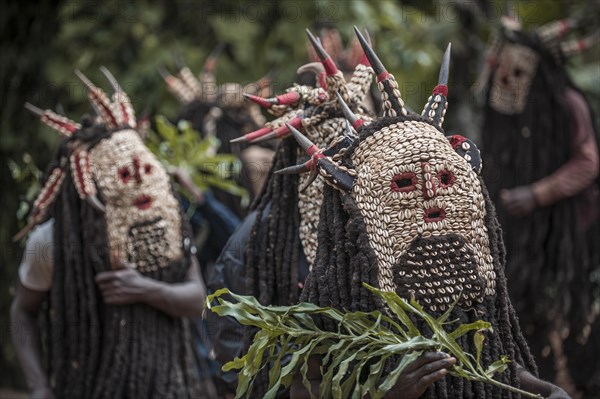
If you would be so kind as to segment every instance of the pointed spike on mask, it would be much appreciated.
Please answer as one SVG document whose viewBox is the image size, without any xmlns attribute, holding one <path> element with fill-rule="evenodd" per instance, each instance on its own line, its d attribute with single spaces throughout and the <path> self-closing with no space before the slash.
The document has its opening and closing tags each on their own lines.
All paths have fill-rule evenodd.
<svg viewBox="0 0 600 399">
<path fill-rule="evenodd" d="M 315 50 L 325 69 L 327 75 L 332 76 L 338 73 L 338 69 L 333 60 L 325 50 L 317 39 L 312 34 L 309 29 L 306 29 L 307 34 L 310 41 Z"/>
<path fill-rule="evenodd" d="M 354 137 L 354 133 L 352 129 L 352 126 L 349 120 L 346 119 L 345 121 L 345 125 L 344 136 L 347 137 Z"/>
<path fill-rule="evenodd" d="M 365 37 L 364 37 L 356 26 L 354 26 L 354 30 L 357 37 L 370 64 L 373 68 L 377 76 L 377 80 L 380 81 L 385 80 L 389 74 L 376 54 L 370 46 Z"/>
<path fill-rule="evenodd" d="M 45 112 L 45 111 L 32 104 L 28 102 L 26 102 L 24 106 L 25 106 L 25 108 L 37 116 L 41 118 L 44 116 Z"/>
<path fill-rule="evenodd" d="M 352 111 L 339 93 L 336 93 L 338 101 L 339 102 L 343 112 L 346 120 L 356 129 L 360 128 L 364 124 L 364 120 L 360 118 L 355 114 Z"/>
<path fill-rule="evenodd" d="M 107 79 L 113 88 L 114 92 L 112 99 L 114 104 L 114 112 L 120 125 L 126 125 L 134 128 L 138 125 L 135 117 L 135 113 L 129 97 L 122 88 L 112 73 L 105 67 L 101 65 L 100 69 Z"/>
<path fill-rule="evenodd" d="M 285 123 L 286 126 L 300 146 L 303 148 L 310 157 L 319 152 L 320 149 L 305 136 L 298 130 L 295 127 L 288 123 Z"/>
<path fill-rule="evenodd" d="M 111 85 L 113 89 L 115 92 L 119 92 L 123 91 L 118 82 L 114 76 L 106 67 L 102 66 L 100 66 L 100 70 L 105 76 Z"/>
<path fill-rule="evenodd" d="M 180 70 L 186 67 L 181 50 L 178 46 L 175 46 L 172 51 L 174 61 L 177 69 Z"/>
<path fill-rule="evenodd" d="M 101 118 L 108 128 L 114 128 L 118 126 L 118 118 L 113 114 L 112 105 L 108 97 L 104 91 L 97 87 L 80 71 L 76 68 L 75 73 L 88 89 L 88 96 L 91 103 L 98 112 Z"/>
<path fill-rule="evenodd" d="M 268 127 L 264 127 L 262 128 L 257 130 L 246 134 L 238 138 L 230 140 L 230 143 L 253 142 L 258 139 L 272 132 L 273 130 L 272 128 Z"/>
<path fill-rule="evenodd" d="M 171 78 L 173 77 L 164 66 L 158 66 L 157 69 L 162 78 L 166 81 Z"/>
<path fill-rule="evenodd" d="M 204 73 L 213 73 L 216 66 L 217 61 L 225 47 L 225 43 L 224 42 L 220 42 L 211 52 L 207 58 L 204 65 L 203 70 Z"/>
<path fill-rule="evenodd" d="M 443 57 L 443 59 L 439 75 L 438 85 L 433 89 L 432 93 L 427 102 L 421 114 L 439 128 L 441 128 L 443 123 L 448 104 L 447 100 L 448 90 L 447 82 L 448 82 L 450 59 L 451 43 L 449 43 Z"/>
<path fill-rule="evenodd" d="M 267 109 L 271 108 L 273 105 L 273 103 L 267 99 L 254 95 L 246 93 L 243 93 L 244 98 L 257 104 Z"/>
<path fill-rule="evenodd" d="M 25 104 L 25 108 L 36 115 L 40 120 L 40 121 L 59 133 L 62 137 L 70 137 L 72 134 L 81 129 L 81 125 L 69 119 L 50 110 L 43 110 L 27 102 Z"/>
<path fill-rule="evenodd" d="M 370 62 L 365 52 L 363 50 L 363 53 L 359 62 L 359 64 L 361 64 L 367 66 L 371 66 Z M 372 41 L 369 32 L 365 26 L 364 30 L 365 34 L 365 38 L 370 48 L 371 47 L 372 49 Z M 362 49 L 362 44 L 361 47 Z"/>
<path fill-rule="evenodd" d="M 300 174 L 308 172 L 311 170 L 311 165 L 313 164 L 312 160 L 310 160 L 306 162 L 301 164 L 295 165 L 278 170 L 274 172 L 274 174 L 279 175 Z"/>
<path fill-rule="evenodd" d="M 450 63 L 451 47 L 451 43 L 449 43 L 446 49 L 443 57 L 443 61 L 440 69 L 438 81 L 438 85 L 446 85 L 447 87 L 448 82 Z"/>
<path fill-rule="evenodd" d="M 303 193 L 316 179 L 318 177 L 318 173 L 316 168 L 312 168 L 310 171 L 310 175 L 309 176 L 305 182 L 300 188 L 299 186 L 299 192 Z"/>
</svg>

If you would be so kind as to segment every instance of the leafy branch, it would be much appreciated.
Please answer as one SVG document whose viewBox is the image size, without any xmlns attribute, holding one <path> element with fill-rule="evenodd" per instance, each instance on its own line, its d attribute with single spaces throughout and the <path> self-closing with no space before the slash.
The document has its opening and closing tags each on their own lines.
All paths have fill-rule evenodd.
<svg viewBox="0 0 600 399">
<path fill-rule="evenodd" d="M 158 157 L 168 170 L 172 170 L 176 168 L 184 170 L 190 177 L 195 185 L 203 192 L 211 187 L 215 187 L 242 198 L 242 203 L 250 201 L 247 191 L 236 183 L 235 179 L 239 173 L 241 166 L 239 159 L 232 154 L 226 154 L 216 153 L 221 142 L 215 137 L 210 135 L 205 138 L 201 137 L 200 133 L 194 130 L 189 122 L 183 121 L 176 126 L 172 124 L 163 116 L 157 116 L 155 120 L 156 132 L 151 131 L 146 141 L 148 148 Z M 187 196 L 188 192 L 181 192 Z"/>
<path fill-rule="evenodd" d="M 269 388 L 264 398 L 274 398 L 280 386 L 289 387 L 299 369 L 305 387 L 311 392 L 311 385 L 307 377 L 309 356 L 322 356 L 322 380 L 319 391 L 321 397 L 346 398 L 358 399 L 369 393 L 371 398 L 380 399 L 393 387 L 404 370 L 424 352 L 434 350 L 447 352 L 457 359 L 457 363 L 448 371 L 455 376 L 491 384 L 520 394 L 524 397 L 537 398 L 543 397 L 494 380 L 493 375 L 505 371 L 510 361 L 505 355 L 484 369 L 480 362 L 486 332 L 492 333 L 491 323 L 480 321 L 461 325 L 448 333 L 445 328 L 454 305 L 438 318 L 431 317 L 415 300 L 406 301 L 393 292 L 382 291 L 364 284 L 373 293 L 383 300 L 394 315 L 394 319 L 378 311 L 368 312 L 344 312 L 331 308 L 324 308 L 308 303 L 302 303 L 291 306 L 263 306 L 254 297 L 237 295 L 224 288 L 209 296 L 208 307 L 220 316 L 231 316 L 243 325 L 259 328 L 247 353 L 222 366 L 224 371 L 239 370 L 236 398 L 250 397 L 254 380 L 265 367 L 269 370 Z M 473 337 L 476 348 L 476 354 L 465 353 L 456 340 L 469 332 L 474 332 Z M 326 331 L 319 328 L 312 318 L 317 315 L 334 321 L 338 326 L 337 331 Z M 411 319 L 411 314 L 425 321 L 432 331 L 431 337 L 424 337 Z M 401 359 L 391 372 L 384 372 L 389 362 L 395 360 L 399 354 Z M 209 305 L 215 298 L 219 305 Z"/>
</svg>

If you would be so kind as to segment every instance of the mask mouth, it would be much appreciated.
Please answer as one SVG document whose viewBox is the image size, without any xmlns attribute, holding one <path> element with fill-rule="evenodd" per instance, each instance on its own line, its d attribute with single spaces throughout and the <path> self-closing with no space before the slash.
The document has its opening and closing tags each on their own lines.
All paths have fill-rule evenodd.
<svg viewBox="0 0 600 399">
<path fill-rule="evenodd" d="M 147 195 L 140 195 L 134 200 L 134 204 L 138 209 L 142 210 L 146 210 L 150 208 L 153 202 L 153 201 L 151 197 Z"/>
<path fill-rule="evenodd" d="M 400 296 L 407 298 L 412 296 L 427 309 L 433 312 L 444 311 L 460 297 L 458 304 L 468 307 L 472 306 L 477 302 L 482 302 L 485 292 L 485 279 L 479 272 L 476 258 L 473 250 L 462 236 L 457 234 L 425 237 L 420 236 L 414 239 L 408 249 L 400 258 L 392 270 L 395 289 Z M 435 217 L 435 212 L 430 215 Z"/>
<path fill-rule="evenodd" d="M 424 221 L 430 223 L 434 222 L 438 222 L 444 220 L 446 216 L 446 214 L 445 210 L 439 207 L 435 206 L 427 209 L 425 211 Z"/>
</svg>

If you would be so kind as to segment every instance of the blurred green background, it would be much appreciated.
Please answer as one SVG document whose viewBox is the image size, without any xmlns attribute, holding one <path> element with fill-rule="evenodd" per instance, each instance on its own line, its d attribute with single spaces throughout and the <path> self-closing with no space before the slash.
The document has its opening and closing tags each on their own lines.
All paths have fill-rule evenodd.
<svg viewBox="0 0 600 399">
<path fill-rule="evenodd" d="M 176 115 L 179 105 L 167 92 L 157 70 L 160 65 L 175 70 L 173 50 L 178 49 L 193 72 L 199 72 L 208 53 L 220 42 L 226 45 L 216 70 L 218 83 L 231 82 L 250 83 L 274 69 L 277 73 L 273 91 L 280 92 L 293 82 L 296 68 L 307 61 L 305 28 L 337 27 L 347 44 L 352 37 L 352 25 L 369 28 L 379 56 L 400 83 L 403 96 L 411 108 L 420 110 L 436 81 L 441 56 L 448 41 L 454 43 L 450 83 L 450 110 L 445 126 L 447 131 L 477 138 L 477 101 L 468 92 L 480 67 L 489 34 L 498 24 L 504 1 L 497 0 L 318 1 L 314 0 L 254 1 L 117 1 L 98 2 L 68 1 L 4 1 L 0 18 L 0 81 L 1 87 L 0 194 L 0 388 L 23 389 L 24 385 L 11 343 L 11 334 L 16 333 L 9 323 L 9 309 L 15 288 L 17 267 L 21 257 L 22 243 L 12 243 L 11 238 L 22 224 L 17 218 L 18 205 L 37 175 L 35 165 L 43 171 L 53 155 L 59 137 L 24 109 L 23 102 L 28 101 L 41 107 L 59 110 L 74 119 L 88 111 L 85 92 L 73 73 L 77 67 L 101 87 L 108 87 L 97 67 L 103 65 L 109 68 L 132 98 L 137 113 L 145 109 L 171 117 Z M 513 2 L 524 26 L 535 26 L 571 14 L 591 0 L 532 0 Z M 598 118 L 600 114 L 600 51 L 597 45 L 593 50 L 568 62 L 571 75 L 590 100 Z M 9 164 L 21 168 L 18 180 L 11 175 Z"/>
</svg>

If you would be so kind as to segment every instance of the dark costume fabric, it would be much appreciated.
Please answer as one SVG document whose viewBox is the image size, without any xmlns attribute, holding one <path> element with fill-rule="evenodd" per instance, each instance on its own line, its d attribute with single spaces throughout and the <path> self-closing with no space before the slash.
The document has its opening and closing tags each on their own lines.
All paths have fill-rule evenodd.
<svg viewBox="0 0 600 399">
<path fill-rule="evenodd" d="M 598 360 L 584 354 L 598 347 L 590 328 L 593 321 L 593 274 L 600 270 L 598 216 L 598 149 L 589 106 L 584 97 L 569 80 L 563 62 L 567 54 L 561 50 L 559 39 L 550 37 L 547 25 L 534 33 L 504 26 L 487 62 L 491 67 L 482 133 L 483 153 L 488 169 L 485 175 L 491 198 L 498 206 L 498 217 L 503 227 L 507 253 L 506 273 L 510 295 L 521 321 L 521 325 L 539 364 L 541 378 L 552 380 L 565 370 L 565 362 L 577 389 L 600 389 L 600 370 Z M 501 191 L 524 186 L 532 192 L 536 203 L 535 209 L 528 215 L 512 215 L 501 203 Z M 563 30 L 567 30 L 567 23 L 563 21 Z"/>
<path fill-rule="evenodd" d="M 517 386 L 517 363 L 536 373 L 536 367 L 519 327 L 516 315 L 508 297 L 504 272 L 504 247 L 494 208 L 480 176 L 481 162 L 478 150 L 472 142 L 461 136 L 444 137 L 442 128 L 446 107 L 449 48 L 440 75 L 440 79 L 421 115 L 412 114 L 405 107 L 395 78 L 389 73 L 358 34 L 375 71 L 383 102 L 384 116 L 358 128 L 358 138 L 351 140 L 339 159 L 320 156 L 326 152 L 316 152 L 313 158 L 321 175 L 329 185 L 325 188 L 319 223 L 317 255 L 300 300 L 350 311 L 387 310 L 362 284 L 367 283 L 380 289 L 394 291 L 408 300 L 413 295 L 430 314 L 439 316 L 456 300 L 449 319 L 465 324 L 482 318 L 493 325 L 493 333 L 487 334 L 482 356 L 484 367 L 504 353 L 512 360 L 507 370 L 496 377 L 502 382 Z M 422 398 L 517 398 L 514 394 L 489 385 L 468 381 L 448 375 L 428 388 Z M 469 352 L 475 352 L 473 340 L 464 336 L 459 345 Z M 428 331 L 425 322 L 416 321 L 419 330 Z M 337 328 L 322 321 L 323 328 Z"/>
<path fill-rule="evenodd" d="M 145 304 L 107 305 L 103 300 L 94 279 L 98 273 L 124 266 L 133 268 L 146 277 L 169 283 L 177 283 L 185 280 L 190 266 L 191 242 L 165 169 L 145 146 L 136 128 L 136 121 L 129 99 L 109 73 L 104 71 L 116 90 L 112 101 L 98 88 L 79 74 L 88 88 L 91 103 L 99 113 L 96 123 L 87 118 L 79 125 L 61 116 L 29 106 L 42 120 L 65 136 L 44 186 L 34 205 L 31 224 L 36 224 L 50 216 L 54 218 L 54 251 L 52 287 L 49 294 L 46 336 L 50 381 L 56 398 L 145 398 L 149 397 L 214 398 L 213 391 L 198 380 L 198 366 L 192 349 L 188 319 L 175 318 Z"/>
</svg>

